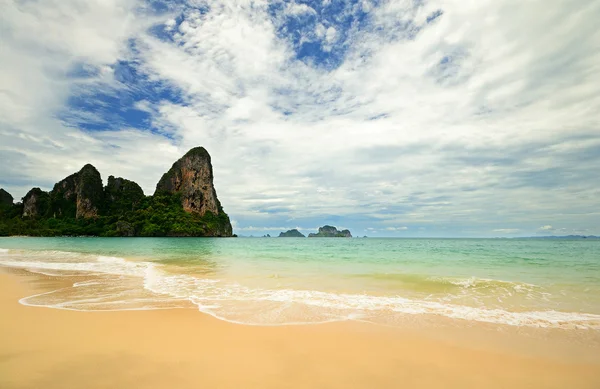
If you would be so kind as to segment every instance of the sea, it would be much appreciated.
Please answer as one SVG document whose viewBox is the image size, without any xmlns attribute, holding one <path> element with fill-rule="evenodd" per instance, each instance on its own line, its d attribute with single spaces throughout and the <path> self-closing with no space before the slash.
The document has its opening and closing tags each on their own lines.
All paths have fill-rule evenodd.
<svg viewBox="0 0 600 389">
<path fill-rule="evenodd" d="M 455 319 L 468 323 L 477 322 L 526 327 L 576 329 L 600 331 L 600 240 L 473 239 L 318 238 L 51 238 L 12 237 L 0 239 L 0 266 L 62 279 L 64 283 L 58 289 L 22 298 L 20 304 L 61 309 L 85 311 L 141 310 L 178 308 L 194 309 L 226 321 L 251 325 L 292 325 L 354 320 L 393 326 L 422 317 Z"/>
</svg>

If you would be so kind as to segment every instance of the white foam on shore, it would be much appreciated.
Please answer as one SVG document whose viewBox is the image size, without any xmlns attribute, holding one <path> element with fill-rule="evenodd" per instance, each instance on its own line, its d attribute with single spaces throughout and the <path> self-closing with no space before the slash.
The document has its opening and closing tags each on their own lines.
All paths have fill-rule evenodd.
<svg viewBox="0 0 600 389">
<path fill-rule="evenodd" d="M 17 259 L 13 260 L 5 259 L 0 259 L 0 265 L 16 268 L 31 269 L 38 272 L 42 270 L 69 271 L 118 275 L 139 276 L 143 276 L 148 268 L 155 266 L 151 263 L 147 262 L 138 262 L 126 261 L 125 259 L 117 257 L 97 256 L 95 261 L 83 262 L 51 262 L 23 260 Z"/>
<path fill-rule="evenodd" d="M 82 255 L 83 262 L 72 260 L 78 256 L 69 253 L 67 262 L 59 262 L 59 252 L 51 252 L 52 262 L 41 261 L 46 254 L 38 252 L 34 255 L 18 251 L 12 252 L 4 251 L 0 261 L 1 266 L 42 271 L 61 276 L 61 272 L 78 272 L 82 274 L 107 276 L 74 283 L 71 289 L 76 288 L 81 298 L 69 300 L 69 288 L 38 294 L 21 299 L 20 304 L 62 309 L 92 311 L 97 310 L 143 310 L 176 307 L 177 303 L 164 308 L 161 304 L 185 300 L 192 302 L 200 311 L 217 318 L 235 323 L 257 325 L 280 325 L 322 323 L 335 321 L 356 320 L 377 322 L 383 316 L 428 314 L 439 315 L 450 318 L 509 325 L 551 328 L 572 328 L 600 330 L 600 315 L 552 310 L 516 312 L 506 310 L 467 306 L 440 301 L 410 299 L 399 296 L 377 296 L 366 294 L 333 293 L 314 290 L 252 288 L 232 282 L 226 282 L 213 279 L 204 279 L 185 274 L 171 275 L 164 272 L 159 266 L 149 262 L 132 262 L 120 257 L 95 256 L 93 260 L 88 254 Z M 94 293 L 110 291 L 123 277 L 140 279 L 140 291 L 150 292 L 148 298 L 133 298 L 128 295 L 114 294 L 109 302 L 98 297 Z M 475 279 L 463 281 L 465 288 L 471 288 L 481 282 Z M 63 300 L 57 302 L 57 292 L 65 293 Z M 504 281 L 484 280 L 485 282 L 498 284 Z"/>
</svg>

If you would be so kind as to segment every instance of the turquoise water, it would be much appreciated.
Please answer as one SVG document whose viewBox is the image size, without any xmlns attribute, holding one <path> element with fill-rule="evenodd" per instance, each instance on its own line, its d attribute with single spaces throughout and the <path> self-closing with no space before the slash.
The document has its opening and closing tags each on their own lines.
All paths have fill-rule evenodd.
<svg viewBox="0 0 600 389">
<path fill-rule="evenodd" d="M 270 325 L 348 320 L 362 320 L 392 324 L 406 316 L 425 314 L 477 321 L 526 326 L 600 329 L 600 241 L 572 240 L 426 239 L 375 239 L 241 238 L 233 239 L 138 238 L 0 238 L 0 265 L 73 279 L 74 286 L 50 293 L 23 299 L 24 304 L 83 310 L 144 309 L 176 307 L 193 307 L 222 319 L 241 323 Z"/>
</svg>

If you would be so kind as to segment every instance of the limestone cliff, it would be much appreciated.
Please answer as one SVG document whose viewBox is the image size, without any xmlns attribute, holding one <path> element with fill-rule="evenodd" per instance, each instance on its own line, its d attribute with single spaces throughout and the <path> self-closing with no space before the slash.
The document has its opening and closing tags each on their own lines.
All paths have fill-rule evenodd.
<svg viewBox="0 0 600 389">
<path fill-rule="evenodd" d="M 324 226 L 319 228 L 318 234 L 310 233 L 308 237 L 352 237 L 350 231 L 346 229 L 341 231 L 338 231 L 336 227 L 335 227 L 327 225 Z"/>
<path fill-rule="evenodd" d="M 104 189 L 104 197 L 106 205 L 106 213 L 113 214 L 121 212 L 131 211 L 145 198 L 142 188 L 137 183 L 120 177 L 116 178 L 113 175 L 109 176 L 107 184 Z"/>
<path fill-rule="evenodd" d="M 196 213 L 202 216 L 209 211 L 216 215 L 223 211 L 217 197 L 213 182 L 213 173 L 210 155 L 203 147 L 196 147 L 187 152 L 184 156 L 174 163 L 169 171 L 163 175 L 157 185 L 155 194 L 161 192 L 176 193 L 180 194 L 183 208 L 186 212 Z"/>
<path fill-rule="evenodd" d="M 48 211 L 50 204 L 50 195 L 46 192 L 42 191 L 41 189 L 36 187 L 30 190 L 22 199 L 23 203 L 23 217 L 33 217 L 33 218 L 45 216 Z"/>
<path fill-rule="evenodd" d="M 35 187 L 23 198 L 23 202 L 14 204 L 12 196 L 0 189 L 0 236 L 20 235 L 41 236 L 87 236 L 202 237 L 232 237 L 232 226 L 229 218 L 222 208 L 213 185 L 213 172 L 210 157 L 205 149 L 199 147 L 191 150 L 175 163 L 159 182 L 155 196 L 145 196 L 140 186 L 134 182 L 123 178 L 110 176 L 104 188 L 99 171 L 91 165 L 86 165 L 79 171 L 56 183 L 49 193 Z"/>
<path fill-rule="evenodd" d="M 204 216 L 209 213 L 221 220 L 214 224 L 207 232 L 206 236 L 232 236 L 232 226 L 218 199 L 213 182 L 213 170 L 209 153 L 202 147 L 197 147 L 189 150 L 186 154 L 173 164 L 169 171 L 162 176 L 156 187 L 155 196 L 162 193 L 177 194 L 180 198 L 181 204 L 185 212 L 200 216 Z"/>
<path fill-rule="evenodd" d="M 89 218 L 98 216 L 103 200 L 103 189 L 102 180 L 100 174 L 96 168 L 90 164 L 86 164 L 80 171 L 71 175 L 55 184 L 51 194 L 51 198 L 53 207 L 53 211 L 56 216 L 60 216 L 82 218 Z"/>
<path fill-rule="evenodd" d="M 4 189 L 0 188 L 0 206 L 12 206 L 14 200 L 12 195 L 6 191 Z"/>
</svg>

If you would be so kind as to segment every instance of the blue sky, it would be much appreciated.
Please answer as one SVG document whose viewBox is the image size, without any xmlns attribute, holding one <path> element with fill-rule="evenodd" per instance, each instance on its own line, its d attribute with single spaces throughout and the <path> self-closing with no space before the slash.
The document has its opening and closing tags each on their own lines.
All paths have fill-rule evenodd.
<svg viewBox="0 0 600 389">
<path fill-rule="evenodd" d="M 149 195 L 163 172 L 189 148 L 202 145 L 212 154 L 217 192 L 239 235 L 257 235 L 298 227 L 306 233 L 330 223 L 360 236 L 506 236 L 600 234 L 600 67 L 599 3 L 594 1 L 519 2 L 506 0 L 467 2 L 455 0 L 433 1 L 225 1 L 51 0 L 43 1 L 7 1 L 0 16 L 0 159 L 0 185 L 19 199 L 34 185 L 49 190 L 53 183 L 91 162 L 104 176 L 116 175 L 137 181 Z"/>
</svg>

